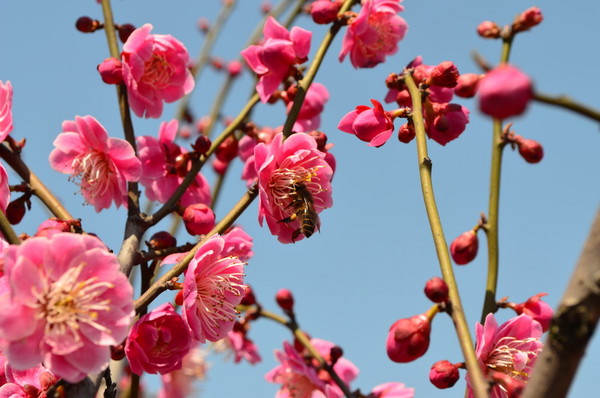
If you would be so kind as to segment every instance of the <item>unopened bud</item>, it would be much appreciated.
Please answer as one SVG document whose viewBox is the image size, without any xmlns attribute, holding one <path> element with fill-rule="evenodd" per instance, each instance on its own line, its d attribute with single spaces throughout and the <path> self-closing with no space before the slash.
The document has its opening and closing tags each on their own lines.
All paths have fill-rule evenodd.
<svg viewBox="0 0 600 398">
<path fill-rule="evenodd" d="M 425 314 L 420 314 L 412 317 L 396 321 L 390 328 L 387 339 L 386 346 L 388 356 L 392 361 L 402 363 L 410 362 L 420 357 L 425 354 L 429 346 L 431 329 L 429 320 Z"/>
<path fill-rule="evenodd" d="M 239 61 L 236 60 L 230 61 L 227 66 L 227 70 L 229 74 L 231 77 L 235 77 L 239 75 L 242 71 L 242 65 Z"/>
<path fill-rule="evenodd" d="M 86 16 L 82 16 L 84 17 L 81 17 L 77 20 L 75 25 L 77 30 L 84 33 L 91 33 L 95 31 L 101 27 L 101 23 L 97 20 L 93 20 L 92 18 Z"/>
<path fill-rule="evenodd" d="M 529 298 L 526 302 L 518 304 L 512 304 L 505 305 L 514 309 L 518 315 L 525 314 L 540 323 L 544 332 L 549 330 L 553 314 L 553 310 L 551 306 L 540 299 L 548 293 L 541 293 Z"/>
<path fill-rule="evenodd" d="M 135 31 L 136 27 L 134 25 L 130 24 L 124 24 L 118 26 L 118 32 L 119 38 L 122 43 L 125 43 L 133 31 Z"/>
<path fill-rule="evenodd" d="M 444 389 L 452 387 L 458 381 L 460 377 L 458 367 L 454 365 L 450 362 L 446 360 L 442 360 L 435 363 L 431 368 L 429 375 L 430 380 L 433 385 L 440 389 Z"/>
<path fill-rule="evenodd" d="M 457 80 L 459 76 L 459 72 L 457 68 L 453 62 L 449 61 L 444 61 L 433 68 L 430 73 L 431 84 L 438 86 L 452 88 L 457 85 Z"/>
<path fill-rule="evenodd" d="M 26 203 L 22 198 L 18 198 L 18 199 L 11 201 L 8 205 L 6 209 L 6 216 L 10 224 L 15 225 L 20 223 L 24 216 L 26 212 Z"/>
<path fill-rule="evenodd" d="M 318 24 L 328 24 L 333 22 L 337 19 L 339 11 L 343 2 L 338 1 L 322 0 L 317 0 L 310 5 L 310 13 L 314 22 Z"/>
<path fill-rule="evenodd" d="M 544 153 L 543 148 L 540 143 L 534 140 L 528 139 L 522 139 L 517 142 L 519 152 L 522 157 L 529 163 L 536 163 L 540 162 L 543 158 Z"/>
<path fill-rule="evenodd" d="M 207 33 L 210 28 L 210 22 L 207 18 L 203 17 L 201 17 L 198 21 L 197 25 L 199 30 L 203 33 Z"/>
<path fill-rule="evenodd" d="M 494 22 L 488 21 L 484 21 L 479 24 L 477 28 L 477 32 L 481 37 L 486 38 L 499 38 L 501 35 L 501 29 L 499 25 Z"/>
<path fill-rule="evenodd" d="M 210 207 L 203 203 L 191 204 L 186 208 L 183 214 L 182 219 L 185 225 L 187 232 L 192 235 L 204 235 L 211 231 L 215 224 L 215 216 Z"/>
<path fill-rule="evenodd" d="M 52 387 L 58 380 L 59 379 L 52 374 L 52 373 L 45 371 L 39 376 L 39 379 L 40 385 L 43 391 L 45 391 Z"/>
<path fill-rule="evenodd" d="M 147 244 L 151 249 L 158 250 L 173 247 L 175 247 L 177 243 L 176 239 L 173 235 L 166 231 L 160 231 L 153 234 Z"/>
<path fill-rule="evenodd" d="M 448 301 L 448 287 L 445 281 L 438 277 L 434 277 L 427 281 L 424 291 L 426 296 L 432 301 L 436 303 L 442 303 Z"/>
<path fill-rule="evenodd" d="M 454 262 L 458 265 L 464 265 L 472 261 L 476 257 L 478 249 L 478 240 L 476 232 L 472 230 L 468 230 L 470 231 L 465 232 L 456 238 L 452 243 L 450 247 L 450 251 Z"/>
<path fill-rule="evenodd" d="M 276 301 L 279 306 L 285 311 L 293 311 L 294 303 L 294 299 L 292 293 L 287 289 L 280 289 L 276 294 Z"/>
<path fill-rule="evenodd" d="M 531 80 L 527 75 L 514 66 L 507 64 L 502 64 L 486 74 L 481 80 L 478 86 L 479 102 L 479 107 L 482 112 L 497 119 L 503 119 L 522 114 L 526 109 L 529 103 L 533 98 L 533 88 Z"/>
<path fill-rule="evenodd" d="M 117 361 L 118 361 L 124 358 L 125 356 L 124 344 L 122 343 L 120 344 L 115 346 L 111 346 L 110 348 L 111 354 L 111 359 Z"/>
<path fill-rule="evenodd" d="M 341 347 L 337 346 L 333 346 L 330 350 L 330 365 L 332 366 L 336 364 L 339 359 L 343 356 L 343 350 Z"/>
<path fill-rule="evenodd" d="M 261 4 L 261 11 L 263 14 L 267 14 L 271 12 L 272 8 L 272 5 L 270 1 L 263 1 Z"/>
<path fill-rule="evenodd" d="M 256 304 L 256 299 L 253 290 L 250 286 L 246 286 L 245 292 L 244 296 L 241 301 L 241 304 L 247 306 Z"/>
<path fill-rule="evenodd" d="M 180 306 L 182 306 L 184 302 L 183 291 L 184 290 L 179 290 L 176 295 L 175 299 L 175 303 Z"/>
<path fill-rule="evenodd" d="M 218 159 L 224 162 L 228 163 L 236 157 L 238 153 L 238 141 L 232 136 L 230 136 L 222 142 L 217 148 L 215 154 Z"/>
<path fill-rule="evenodd" d="M 204 135 L 200 135 L 196 140 L 194 144 L 192 144 L 192 147 L 197 154 L 204 155 L 209 150 L 212 144 L 211 139 Z"/>
<path fill-rule="evenodd" d="M 317 144 L 317 149 L 322 152 L 326 152 L 327 137 L 326 134 L 321 131 L 315 130 L 309 132 L 309 136 L 310 134 L 315 140 Z"/>
<path fill-rule="evenodd" d="M 415 128 L 414 130 L 414 125 L 410 123 L 404 123 L 404 124 L 400 126 L 398 133 L 398 138 L 400 142 L 407 143 L 411 142 L 415 137 L 416 135 Z"/>
<path fill-rule="evenodd" d="M 457 81 L 457 85 L 454 89 L 454 93 L 459 97 L 468 98 L 474 97 L 477 91 L 478 85 L 481 75 L 476 74 L 472 73 L 467 73 L 459 76 Z"/>
<path fill-rule="evenodd" d="M 122 69 L 122 65 L 121 61 L 113 57 L 109 57 L 102 62 L 97 68 L 103 81 L 108 84 L 120 84 L 123 80 Z"/>
<path fill-rule="evenodd" d="M 515 20 L 512 27 L 513 32 L 520 32 L 528 30 L 533 27 L 539 24 L 543 21 L 543 16 L 541 10 L 537 7 L 531 7 L 519 15 Z"/>
</svg>

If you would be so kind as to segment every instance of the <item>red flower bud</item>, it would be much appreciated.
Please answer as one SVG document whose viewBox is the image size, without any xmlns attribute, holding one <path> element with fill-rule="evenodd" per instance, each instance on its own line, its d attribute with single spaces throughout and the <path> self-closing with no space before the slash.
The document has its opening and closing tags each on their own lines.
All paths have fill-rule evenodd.
<svg viewBox="0 0 600 398">
<path fill-rule="evenodd" d="M 424 355 L 429 346 L 430 340 L 430 324 L 429 320 L 425 314 L 421 314 L 405 319 L 401 319 L 392 324 L 389 331 L 386 344 L 387 354 L 392 361 L 402 363 L 410 362 Z"/>
<path fill-rule="evenodd" d="M 337 346 L 333 346 L 330 350 L 330 364 L 331 366 L 335 365 L 338 360 L 343 356 L 343 350 L 341 347 Z"/>
<path fill-rule="evenodd" d="M 512 65 L 502 64 L 486 74 L 479 83 L 478 91 L 479 93 L 479 106 L 481 111 L 486 114 L 495 118 L 501 119 L 522 114 L 526 109 L 530 101 L 533 97 L 533 90 L 530 78 L 524 73 Z"/>
<path fill-rule="evenodd" d="M 427 281 L 424 291 L 426 296 L 432 301 L 436 303 L 440 303 L 448 301 L 448 287 L 445 281 L 438 277 L 434 277 Z"/>
<path fill-rule="evenodd" d="M 182 306 L 184 302 L 183 294 L 183 290 L 179 290 L 176 295 L 175 299 L 175 303 L 180 306 Z"/>
<path fill-rule="evenodd" d="M 118 30 L 119 38 L 122 43 L 125 43 L 131 34 L 136 28 L 134 25 L 130 24 L 124 24 L 118 26 Z"/>
<path fill-rule="evenodd" d="M 212 143 L 209 137 L 202 135 L 200 135 L 196 140 L 194 144 L 191 145 L 195 152 L 196 152 L 201 155 L 205 154 L 210 148 Z"/>
<path fill-rule="evenodd" d="M 11 201 L 8 205 L 6 209 L 6 216 L 10 224 L 15 225 L 20 223 L 24 216 L 26 212 L 25 202 L 22 198 L 18 198 L 18 199 Z"/>
<path fill-rule="evenodd" d="M 519 15 L 515 20 L 512 27 L 513 32 L 520 32 L 528 30 L 533 27 L 539 24 L 543 21 L 543 16 L 541 10 L 537 7 L 531 7 Z"/>
<path fill-rule="evenodd" d="M 227 70 L 229 74 L 231 77 L 235 77 L 239 75 L 242 71 L 242 65 L 239 61 L 236 60 L 230 61 L 227 66 Z"/>
<path fill-rule="evenodd" d="M 459 75 L 458 69 L 453 62 L 449 61 L 444 61 L 436 66 L 432 69 L 430 74 L 431 84 L 433 85 L 452 88 L 456 86 Z"/>
<path fill-rule="evenodd" d="M 494 22 L 488 21 L 484 21 L 479 24 L 477 28 L 477 32 L 481 37 L 486 38 L 499 38 L 501 35 L 501 27 Z"/>
<path fill-rule="evenodd" d="M 313 130 L 308 133 L 310 135 L 314 138 L 317 144 L 317 149 L 322 152 L 326 152 L 327 137 L 325 133 L 322 132 L 317 130 Z"/>
<path fill-rule="evenodd" d="M 122 69 L 122 65 L 121 61 L 113 57 L 109 57 L 102 62 L 97 68 L 103 81 L 108 84 L 119 84 L 123 82 Z"/>
<path fill-rule="evenodd" d="M 210 28 L 210 21 L 206 18 L 203 17 L 199 19 L 197 25 L 198 25 L 198 29 L 203 33 L 207 33 Z"/>
<path fill-rule="evenodd" d="M 147 244 L 151 249 L 158 250 L 162 249 L 176 246 L 177 242 L 175 237 L 166 231 L 160 231 L 153 234 Z"/>
<path fill-rule="evenodd" d="M 310 5 L 310 13 L 314 22 L 318 24 L 328 24 L 333 22 L 337 19 L 338 13 L 341 7 L 342 2 L 338 1 L 322 0 L 317 0 Z"/>
<path fill-rule="evenodd" d="M 284 311 L 292 311 L 293 309 L 294 303 L 294 299 L 292 293 L 287 289 L 281 289 L 276 293 L 276 297 L 275 297 L 278 304 Z"/>
<path fill-rule="evenodd" d="M 215 155 L 219 160 L 223 162 L 228 163 L 236 157 L 238 153 L 238 141 L 232 135 L 226 139 L 217 147 Z"/>
<path fill-rule="evenodd" d="M 459 373 L 458 368 L 450 362 L 446 360 L 442 360 L 435 363 L 431 368 L 429 375 L 430 380 L 433 385 L 440 389 L 450 388 L 458 381 L 460 377 Z"/>
<path fill-rule="evenodd" d="M 478 85 L 481 75 L 476 74 L 472 73 L 467 73 L 459 76 L 457 81 L 457 85 L 454 89 L 454 92 L 457 96 L 465 98 L 470 98 L 474 96 L 477 91 Z"/>
<path fill-rule="evenodd" d="M 253 290 L 250 286 L 246 286 L 245 292 L 244 296 L 241 301 L 241 304 L 247 306 L 256 304 L 256 299 Z"/>
<path fill-rule="evenodd" d="M 414 125 L 409 123 L 404 123 L 406 124 L 401 125 L 398 132 L 398 138 L 400 142 L 407 143 L 411 142 L 415 137 L 416 135 L 414 127 Z"/>
<path fill-rule="evenodd" d="M 101 27 L 101 25 L 100 21 L 96 20 L 94 20 L 86 16 L 82 16 L 84 17 L 81 17 L 77 20 L 75 25 L 77 30 L 84 33 L 91 33 L 95 31 Z"/>
<path fill-rule="evenodd" d="M 453 241 L 450 247 L 450 251 L 454 262 L 458 265 L 464 265 L 472 261 L 476 257 L 478 249 L 478 240 L 476 232 L 471 230 L 462 234 Z"/>
<path fill-rule="evenodd" d="M 123 343 L 118 345 L 110 347 L 111 355 L 111 359 L 117 361 L 122 360 L 125 356 L 124 345 Z"/>
<path fill-rule="evenodd" d="M 187 232 L 192 235 L 204 235 L 211 231 L 215 224 L 215 216 L 212 210 L 206 204 L 198 203 L 188 206 L 185 210 L 182 217 Z"/>
<path fill-rule="evenodd" d="M 534 140 L 528 139 L 522 139 L 517 141 L 518 149 L 521 156 L 529 163 L 537 163 L 541 161 L 544 155 L 543 148 L 540 143 Z"/>
</svg>

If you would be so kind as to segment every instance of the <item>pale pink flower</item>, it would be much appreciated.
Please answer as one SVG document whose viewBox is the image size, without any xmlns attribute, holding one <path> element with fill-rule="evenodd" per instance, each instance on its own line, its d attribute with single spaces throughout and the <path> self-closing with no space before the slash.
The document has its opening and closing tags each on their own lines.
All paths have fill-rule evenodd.
<svg viewBox="0 0 600 398">
<path fill-rule="evenodd" d="M 379 101 L 371 99 L 372 107 L 361 105 L 357 106 L 354 110 L 346 114 L 340 121 L 338 125 L 338 129 L 344 132 L 356 135 L 356 137 L 363 141 L 368 142 L 370 146 L 379 147 L 386 143 L 394 130 L 393 119 L 383 108 Z"/>
<path fill-rule="evenodd" d="M 181 368 L 183 358 L 190 351 L 191 338 L 188 327 L 183 319 L 175 310 L 171 303 L 165 303 L 139 319 L 130 330 L 125 347 L 125 353 L 132 372 L 141 376 L 144 372 L 154 374 L 158 373 L 164 374 Z"/>
<path fill-rule="evenodd" d="M 344 395 L 339 388 L 329 377 L 327 373 L 317 371 L 316 363 L 310 360 L 306 360 L 290 343 L 284 341 L 284 351 L 275 350 L 275 355 L 280 364 L 265 375 L 266 380 L 272 383 L 281 384 L 281 389 L 276 393 L 276 398 L 340 398 Z M 358 370 L 354 364 L 342 357 L 335 362 L 334 370 L 347 385 L 358 376 Z M 324 358 L 329 361 L 329 351 L 335 344 L 319 339 L 311 339 L 311 343 Z"/>
<path fill-rule="evenodd" d="M 157 139 L 150 136 L 143 136 L 137 137 L 138 151 L 142 166 L 142 175 L 139 182 L 145 187 L 145 191 L 147 198 L 165 204 L 182 182 L 189 169 L 188 159 L 184 157 L 187 151 L 174 142 L 178 128 L 178 120 L 167 122 L 161 123 Z M 180 200 L 180 204 L 184 207 L 198 203 L 210 205 L 211 199 L 210 187 L 203 175 L 198 173 L 195 179 L 184 193 Z"/>
<path fill-rule="evenodd" d="M 508 64 L 502 64 L 486 74 L 481 80 L 478 87 L 479 107 L 482 112 L 495 118 L 502 119 L 522 114 L 526 109 L 529 103 L 533 98 L 533 89 L 531 80 L 527 75 L 517 68 Z"/>
<path fill-rule="evenodd" d="M 331 185 L 333 170 L 325 158 L 325 154 L 317 149 L 317 143 L 312 136 L 302 133 L 297 133 L 292 135 L 284 141 L 282 134 L 278 134 L 269 146 L 261 143 L 255 147 L 255 163 L 258 176 L 259 194 L 259 222 L 261 226 L 265 219 L 272 234 L 278 236 L 278 240 L 283 243 L 292 243 L 297 239 L 301 226 L 301 216 L 290 222 L 281 221 L 294 215 L 297 211 L 294 201 L 299 201 L 297 190 L 300 183 L 311 196 L 305 200 L 312 200 L 316 214 L 332 206 Z"/>
<path fill-rule="evenodd" d="M 251 364 L 255 364 L 261 361 L 261 359 L 256 346 L 253 341 L 249 339 L 244 331 L 236 330 L 236 326 L 234 329 L 228 333 L 225 339 L 227 345 L 234 354 L 234 362 L 239 363 L 243 358 Z"/>
<path fill-rule="evenodd" d="M 110 346 L 120 344 L 126 336 L 134 313 L 133 309 L 132 288 L 126 276 L 119 271 L 119 263 L 115 255 L 109 252 L 101 241 L 92 236 L 67 233 L 59 233 L 50 238 L 38 237 L 29 238 L 19 245 L 12 245 L 4 251 L 4 269 L 5 275 L 2 279 L 7 284 L 0 291 L 0 338 L 3 350 L 12 366 L 17 369 L 27 369 L 41 362 L 57 376 L 69 382 L 78 382 L 91 373 L 98 373 L 107 366 L 110 358 Z"/>
<path fill-rule="evenodd" d="M 410 388 L 406 387 L 403 383 L 395 382 L 387 382 L 389 383 L 384 383 L 377 386 L 372 389 L 371 394 L 376 398 L 414 398 L 414 388 Z"/>
<path fill-rule="evenodd" d="M 246 262 L 253 256 L 254 252 L 252 251 L 253 241 L 252 237 L 245 232 L 240 226 L 235 226 L 229 229 L 222 237 L 225 242 L 222 253 L 223 256 L 233 256 L 239 258 L 241 262 Z"/>
<path fill-rule="evenodd" d="M 342 49 L 339 55 L 340 63 L 349 53 L 352 65 L 356 68 L 372 67 L 384 61 L 386 56 L 394 54 L 398 49 L 398 42 L 403 39 L 408 27 L 404 19 L 397 14 L 404 9 L 400 4 L 401 0 L 363 0 L 361 9 L 357 17 L 349 19 L 347 30 L 342 42 Z"/>
<path fill-rule="evenodd" d="M 169 35 L 149 34 L 153 27 L 150 23 L 143 26 L 133 31 L 123 46 L 123 50 L 121 55 L 123 79 L 128 91 L 129 105 L 138 117 L 157 118 L 161 116 L 163 109 L 163 101 L 169 103 L 176 101 L 191 92 L 195 85 L 193 76 L 188 68 L 190 61 L 188 51 L 181 42 Z"/>
<path fill-rule="evenodd" d="M 10 188 L 8 180 L 8 175 L 2 163 L 0 163 L 0 209 L 4 212 L 6 212 L 6 209 L 10 201 Z"/>
<path fill-rule="evenodd" d="M 190 350 L 183 360 L 183 365 L 181 369 L 170 372 L 161 376 L 162 386 L 158 393 L 158 398 L 188 398 L 193 391 L 194 387 L 193 385 L 194 381 L 204 380 L 208 367 L 205 357 L 205 353 L 199 345 Z"/>
<path fill-rule="evenodd" d="M 265 41 L 260 45 L 252 45 L 241 52 L 248 65 L 259 77 L 256 88 L 262 102 L 265 103 L 277 89 L 282 81 L 293 71 L 293 66 L 305 62 L 309 53 L 312 33 L 299 27 L 294 27 L 289 31 L 275 20 L 272 16 L 269 16 L 265 23 L 263 32 Z"/>
<path fill-rule="evenodd" d="M 329 99 L 329 93 L 327 89 L 323 84 L 317 83 L 313 83 L 310 87 L 307 92 L 296 121 L 292 129 L 297 132 L 307 132 L 318 129 L 321 123 L 321 114 L 323 111 L 325 104 Z M 287 112 L 289 112 L 293 104 L 293 100 L 287 104 Z"/>
<path fill-rule="evenodd" d="M 214 235 L 198 249 L 186 270 L 183 289 L 183 317 L 188 324 L 194 338 L 203 344 L 207 340 L 214 342 L 224 338 L 232 328 L 239 314 L 235 308 L 243 298 L 245 289 L 244 280 L 244 265 L 237 257 L 225 256 L 223 252 L 225 240 L 218 235 Z"/>
<path fill-rule="evenodd" d="M 0 142 L 4 141 L 4 140 L 13 129 L 12 107 L 13 91 L 12 86 L 10 81 L 4 82 L 0 81 Z"/>
<path fill-rule="evenodd" d="M 141 164 L 132 147 L 127 141 L 116 138 L 109 138 L 107 133 L 103 126 L 92 116 L 76 116 L 74 121 L 63 121 L 62 126 L 63 132 L 58 135 L 53 144 L 56 148 L 51 153 L 49 159 L 51 167 L 60 172 L 70 175 L 73 180 L 79 182 L 82 194 L 86 201 L 94 206 L 97 212 L 110 206 L 113 201 L 116 206 L 127 205 L 127 181 L 138 181 L 141 173 Z"/>
<path fill-rule="evenodd" d="M 516 381 L 526 383 L 529 379 L 536 359 L 542 348 L 543 344 L 540 340 L 542 333 L 542 326 L 530 317 L 524 314 L 513 318 L 499 327 L 494 316 L 490 312 L 487 316 L 483 327 L 479 322 L 476 326 L 476 354 L 480 365 L 485 375 L 490 378 L 502 381 L 505 376 Z M 490 398 L 508 398 L 505 387 L 500 383 L 492 386 Z M 469 379 L 467 373 L 467 378 L 469 397 L 473 397 Z"/>
</svg>

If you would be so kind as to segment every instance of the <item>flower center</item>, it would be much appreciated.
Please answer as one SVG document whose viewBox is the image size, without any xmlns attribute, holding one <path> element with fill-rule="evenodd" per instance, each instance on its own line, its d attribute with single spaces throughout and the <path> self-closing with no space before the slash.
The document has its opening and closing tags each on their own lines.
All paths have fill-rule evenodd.
<svg viewBox="0 0 600 398">
<path fill-rule="evenodd" d="M 104 195 L 111 187 L 111 177 L 114 173 L 112 163 L 104 152 L 93 150 L 75 159 L 72 164 L 72 167 L 75 171 L 71 178 L 75 180 L 80 180 L 81 189 L 86 191 L 90 197 L 98 197 Z"/>
<path fill-rule="evenodd" d="M 146 84 L 151 86 L 156 89 L 160 89 L 165 87 L 170 83 L 172 75 L 174 74 L 173 67 L 168 62 L 164 54 L 159 52 L 155 52 L 150 59 L 145 62 L 144 67 L 144 72 L 141 81 Z"/>
<path fill-rule="evenodd" d="M 84 323 L 105 333 L 112 333 L 109 328 L 97 323 L 99 311 L 110 311 L 110 300 L 100 298 L 107 288 L 111 288 L 115 286 L 108 282 L 99 282 L 95 276 L 85 280 L 79 280 L 81 272 L 85 266 L 84 262 L 78 266 L 67 270 L 61 277 L 46 288 L 44 292 L 35 292 L 40 309 L 38 317 L 46 320 L 45 331 L 46 335 L 62 336 L 70 334 L 75 342 L 80 340 L 79 330 L 80 324 Z"/>
<path fill-rule="evenodd" d="M 489 355 L 486 365 L 487 367 L 496 371 L 501 372 L 511 377 L 527 381 L 529 377 L 529 368 L 533 361 L 537 356 L 539 349 L 533 351 L 527 349 L 531 343 L 537 341 L 536 337 L 519 340 L 511 336 L 507 336 L 499 340 L 495 348 Z"/>
</svg>

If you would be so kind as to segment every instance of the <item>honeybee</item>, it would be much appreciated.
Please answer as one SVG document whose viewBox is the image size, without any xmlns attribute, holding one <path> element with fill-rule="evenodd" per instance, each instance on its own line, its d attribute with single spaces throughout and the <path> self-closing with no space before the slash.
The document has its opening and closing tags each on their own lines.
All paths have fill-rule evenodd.
<svg viewBox="0 0 600 398">
<path fill-rule="evenodd" d="M 278 221 L 278 222 L 289 223 L 299 218 L 300 227 L 293 232 L 292 237 L 292 242 L 294 242 L 299 235 L 302 234 L 307 238 L 311 236 L 319 226 L 319 218 L 314 206 L 313 196 L 308 189 L 303 183 L 294 183 L 291 195 L 290 196 L 293 200 L 287 207 L 293 207 L 294 213 L 290 216 Z"/>
</svg>

